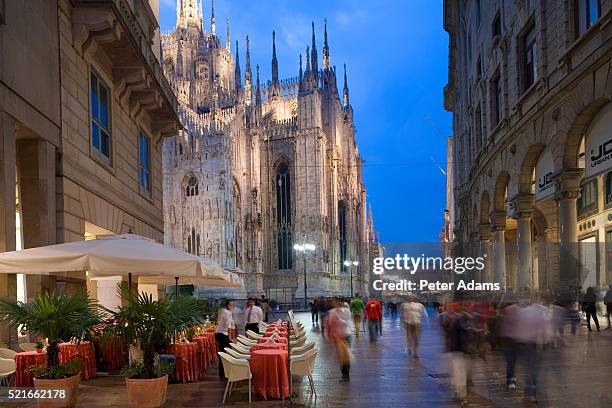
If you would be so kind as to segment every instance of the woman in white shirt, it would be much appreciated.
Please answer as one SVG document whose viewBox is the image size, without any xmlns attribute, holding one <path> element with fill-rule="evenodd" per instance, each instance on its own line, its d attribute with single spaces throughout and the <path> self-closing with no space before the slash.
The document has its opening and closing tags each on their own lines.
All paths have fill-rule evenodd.
<svg viewBox="0 0 612 408">
<path fill-rule="evenodd" d="M 234 321 L 232 315 L 232 311 L 234 307 L 234 302 L 230 300 L 225 300 L 219 310 L 217 322 L 217 327 L 215 333 L 215 339 L 217 343 L 217 351 L 224 351 L 226 347 L 230 347 L 231 338 L 233 335 L 235 327 Z M 219 374 L 220 378 L 225 378 L 224 371 L 221 359 L 219 359 Z"/>
</svg>

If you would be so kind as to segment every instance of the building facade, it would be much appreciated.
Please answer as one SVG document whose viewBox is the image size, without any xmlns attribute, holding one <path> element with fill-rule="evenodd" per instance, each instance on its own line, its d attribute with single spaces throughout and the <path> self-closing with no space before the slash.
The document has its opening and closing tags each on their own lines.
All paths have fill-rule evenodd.
<svg viewBox="0 0 612 408">
<path fill-rule="evenodd" d="M 157 3 L 144 0 L 50 0 L 1 1 L 0 8 L 0 252 L 80 240 L 100 235 L 130 232 L 163 241 L 162 168 L 161 141 L 164 136 L 176 133 L 180 125 L 177 112 L 178 102 L 161 69 Z M 15 297 L 19 291 L 25 301 L 43 291 L 66 290 L 85 286 L 85 276 L 19 276 L 0 274 L 0 297 Z M 4 329 L 0 341 L 15 343 L 16 337 Z"/>
<path fill-rule="evenodd" d="M 489 264 L 485 278 L 502 283 L 507 288 L 516 290 L 526 288 L 542 291 L 555 291 L 571 287 L 604 286 L 612 281 L 612 259 L 605 249 L 612 241 L 612 156 L 612 95 L 611 34 L 612 0 L 581 0 L 561 2 L 550 0 L 483 1 L 475 0 L 446 0 L 444 4 L 444 26 L 449 35 L 449 79 L 444 92 L 446 109 L 453 112 L 453 147 L 454 239 L 456 252 L 488 254 Z"/>
<path fill-rule="evenodd" d="M 305 69 L 295 61 L 297 77 L 279 79 L 275 37 L 272 32 L 271 81 L 260 82 L 259 64 L 252 70 L 248 36 L 244 44 L 244 60 L 240 56 L 237 40 L 233 51 L 228 21 L 224 40 L 218 35 L 213 8 L 210 13 L 210 23 L 205 24 L 202 3 L 194 0 L 177 0 L 177 28 L 162 37 L 164 72 L 177 93 L 184 130 L 164 144 L 165 243 L 212 260 L 226 268 L 243 274 L 248 295 L 267 294 L 269 298 L 288 303 L 304 297 L 304 270 L 308 296 L 346 294 L 350 292 L 351 273 L 355 292 L 367 290 L 370 243 L 373 229 L 366 212 L 366 192 L 362 176 L 362 158 L 358 152 L 346 74 L 340 96 L 325 27 L 321 68 L 313 24 L 312 41 L 305 54 Z M 316 249 L 305 258 L 294 250 L 294 244 L 313 243 Z M 357 261 L 360 266 L 345 267 L 343 261 Z"/>
</svg>

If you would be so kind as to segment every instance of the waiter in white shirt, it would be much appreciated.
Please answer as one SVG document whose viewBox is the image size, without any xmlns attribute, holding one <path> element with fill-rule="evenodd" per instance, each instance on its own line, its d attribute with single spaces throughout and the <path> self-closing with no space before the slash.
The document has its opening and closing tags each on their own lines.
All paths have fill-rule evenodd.
<svg viewBox="0 0 612 408">
<path fill-rule="evenodd" d="M 215 333 L 215 339 L 217 343 L 217 351 L 225 351 L 225 347 L 230 347 L 230 338 L 234 335 L 235 325 L 232 315 L 232 311 L 234 307 L 233 301 L 229 300 L 225 300 L 222 304 L 222 306 L 219 310 L 217 322 L 217 327 Z M 223 366 L 221 359 L 219 359 L 219 374 L 220 378 L 225 378 Z"/>
<path fill-rule="evenodd" d="M 245 310 L 245 331 L 250 330 L 254 332 L 259 334 L 259 325 L 261 321 L 263 321 L 264 314 L 261 308 L 255 304 L 255 298 L 249 298 L 247 302 L 247 307 Z"/>
</svg>

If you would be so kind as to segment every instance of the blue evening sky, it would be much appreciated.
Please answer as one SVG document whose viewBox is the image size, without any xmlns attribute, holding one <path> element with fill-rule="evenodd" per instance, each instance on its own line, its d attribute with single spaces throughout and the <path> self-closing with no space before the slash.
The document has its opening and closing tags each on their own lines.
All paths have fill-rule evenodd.
<svg viewBox="0 0 612 408">
<path fill-rule="evenodd" d="M 245 35 L 250 36 L 252 64 L 260 64 L 262 83 L 271 78 L 271 31 L 276 30 L 279 77 L 297 76 L 299 65 L 299 56 L 311 42 L 311 21 L 315 22 L 320 67 L 322 66 L 323 20 L 327 17 L 331 64 L 338 68 L 338 84 L 342 86 L 342 63 L 347 64 L 351 103 L 354 109 L 359 149 L 365 160 L 364 176 L 368 194 L 367 199 L 372 204 L 374 221 L 382 242 L 398 241 L 438 241 L 438 234 L 442 228 L 445 205 L 445 176 L 433 162 L 438 162 L 445 169 L 446 153 L 446 138 L 451 135 L 451 115 L 443 110 L 443 87 L 447 81 L 448 37 L 442 26 L 442 1 L 418 0 L 380 0 L 376 1 L 354 0 L 216 0 L 215 5 L 216 33 L 225 38 L 226 21 L 229 17 L 233 51 L 235 39 L 239 39 L 241 67 L 244 73 Z M 176 0 L 160 0 L 161 29 L 166 32 L 174 27 L 176 16 Z M 204 0 L 205 29 L 210 30 L 210 0 Z"/>
</svg>

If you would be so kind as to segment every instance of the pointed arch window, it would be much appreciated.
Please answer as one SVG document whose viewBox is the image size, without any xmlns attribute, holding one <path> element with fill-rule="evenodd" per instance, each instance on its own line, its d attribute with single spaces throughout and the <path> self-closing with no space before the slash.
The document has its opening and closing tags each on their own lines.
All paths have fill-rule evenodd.
<svg viewBox="0 0 612 408">
<path fill-rule="evenodd" d="M 339 248 L 341 269 L 342 273 L 347 271 L 347 267 L 344 263 L 345 260 L 347 260 L 347 245 L 346 222 L 346 204 L 343 200 L 338 203 L 338 217 L 339 239 Z"/>
<path fill-rule="evenodd" d="M 276 181 L 276 189 L 277 203 L 276 207 L 277 229 L 278 269 L 292 269 L 292 224 L 291 201 L 291 183 L 288 164 L 282 163 L 277 166 Z"/>
<path fill-rule="evenodd" d="M 186 189 L 186 194 L 188 197 L 193 196 L 197 196 L 198 194 L 198 182 L 196 178 L 192 176 L 192 177 L 189 178 Z"/>
<path fill-rule="evenodd" d="M 196 234 L 195 228 L 192 227 L 187 237 L 187 252 L 191 254 L 199 256 L 200 254 L 200 234 Z"/>
</svg>

